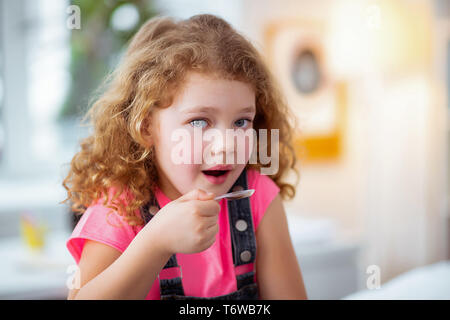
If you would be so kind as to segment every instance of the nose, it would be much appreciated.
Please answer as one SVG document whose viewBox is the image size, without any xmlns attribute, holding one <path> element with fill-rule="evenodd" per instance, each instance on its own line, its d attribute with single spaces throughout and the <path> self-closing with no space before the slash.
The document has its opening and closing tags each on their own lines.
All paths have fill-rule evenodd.
<svg viewBox="0 0 450 320">
<path fill-rule="evenodd" d="M 221 130 L 217 129 L 213 129 L 215 130 L 212 135 L 212 139 L 207 142 L 207 150 L 206 155 L 213 157 L 209 160 L 217 164 L 223 164 L 227 163 L 230 164 L 234 163 L 235 159 L 234 160 L 235 151 L 234 138 L 231 136 L 227 138 L 226 129 Z"/>
</svg>

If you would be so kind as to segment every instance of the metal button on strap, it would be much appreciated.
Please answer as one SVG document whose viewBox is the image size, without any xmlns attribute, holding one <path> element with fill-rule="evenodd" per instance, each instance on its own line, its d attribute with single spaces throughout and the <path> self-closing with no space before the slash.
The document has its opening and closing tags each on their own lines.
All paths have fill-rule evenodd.
<svg viewBox="0 0 450 320">
<path fill-rule="evenodd" d="M 236 229 L 242 232 L 243 230 L 244 232 L 247 228 L 247 224 L 245 220 L 240 219 L 240 220 L 237 221 L 235 225 Z"/>
<path fill-rule="evenodd" d="M 149 209 L 149 213 L 153 215 L 154 215 L 159 211 L 158 207 L 155 206 L 151 206 Z"/>
<path fill-rule="evenodd" d="M 246 250 L 242 252 L 241 251 L 240 257 L 243 262 L 247 262 L 250 261 L 251 257 L 251 252 L 247 250 Z"/>
<path fill-rule="evenodd" d="M 245 189 L 241 186 L 240 185 L 236 185 L 233 189 L 233 192 L 237 191 L 241 191 Z"/>
</svg>

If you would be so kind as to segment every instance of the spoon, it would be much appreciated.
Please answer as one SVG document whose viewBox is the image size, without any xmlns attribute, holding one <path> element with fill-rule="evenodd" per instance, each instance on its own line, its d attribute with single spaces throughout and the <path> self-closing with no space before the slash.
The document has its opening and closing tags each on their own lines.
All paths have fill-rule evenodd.
<svg viewBox="0 0 450 320">
<path fill-rule="evenodd" d="M 250 189 L 246 190 L 242 190 L 224 194 L 216 197 L 215 196 L 214 200 L 219 200 L 223 198 L 225 198 L 228 200 L 234 200 L 241 199 L 249 197 L 253 194 L 255 190 L 253 189 Z"/>
</svg>

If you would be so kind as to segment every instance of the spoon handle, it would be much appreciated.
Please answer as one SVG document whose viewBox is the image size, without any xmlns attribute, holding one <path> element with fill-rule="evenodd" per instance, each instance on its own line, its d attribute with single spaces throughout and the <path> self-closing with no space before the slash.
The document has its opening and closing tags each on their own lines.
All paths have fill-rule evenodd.
<svg viewBox="0 0 450 320">
<path fill-rule="evenodd" d="M 254 193 L 254 189 L 247 189 L 249 190 L 237 191 L 229 193 L 223 194 L 214 198 L 214 200 L 219 200 L 223 198 L 226 198 L 230 200 L 241 199 L 249 197 Z"/>
<path fill-rule="evenodd" d="M 213 199 L 215 200 L 219 200 L 223 198 L 225 198 L 230 194 L 225 194 L 218 196 Z"/>
</svg>

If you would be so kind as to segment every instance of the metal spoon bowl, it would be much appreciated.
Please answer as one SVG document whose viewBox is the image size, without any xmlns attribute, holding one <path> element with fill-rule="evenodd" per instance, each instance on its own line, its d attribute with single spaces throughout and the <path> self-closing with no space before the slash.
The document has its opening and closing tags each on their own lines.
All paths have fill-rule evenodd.
<svg viewBox="0 0 450 320">
<path fill-rule="evenodd" d="M 215 196 L 214 200 L 219 200 L 223 198 L 225 198 L 228 200 L 234 200 L 246 198 L 251 196 L 256 191 L 253 189 L 249 189 L 247 190 L 242 190 L 224 194 L 216 197 Z"/>
</svg>

